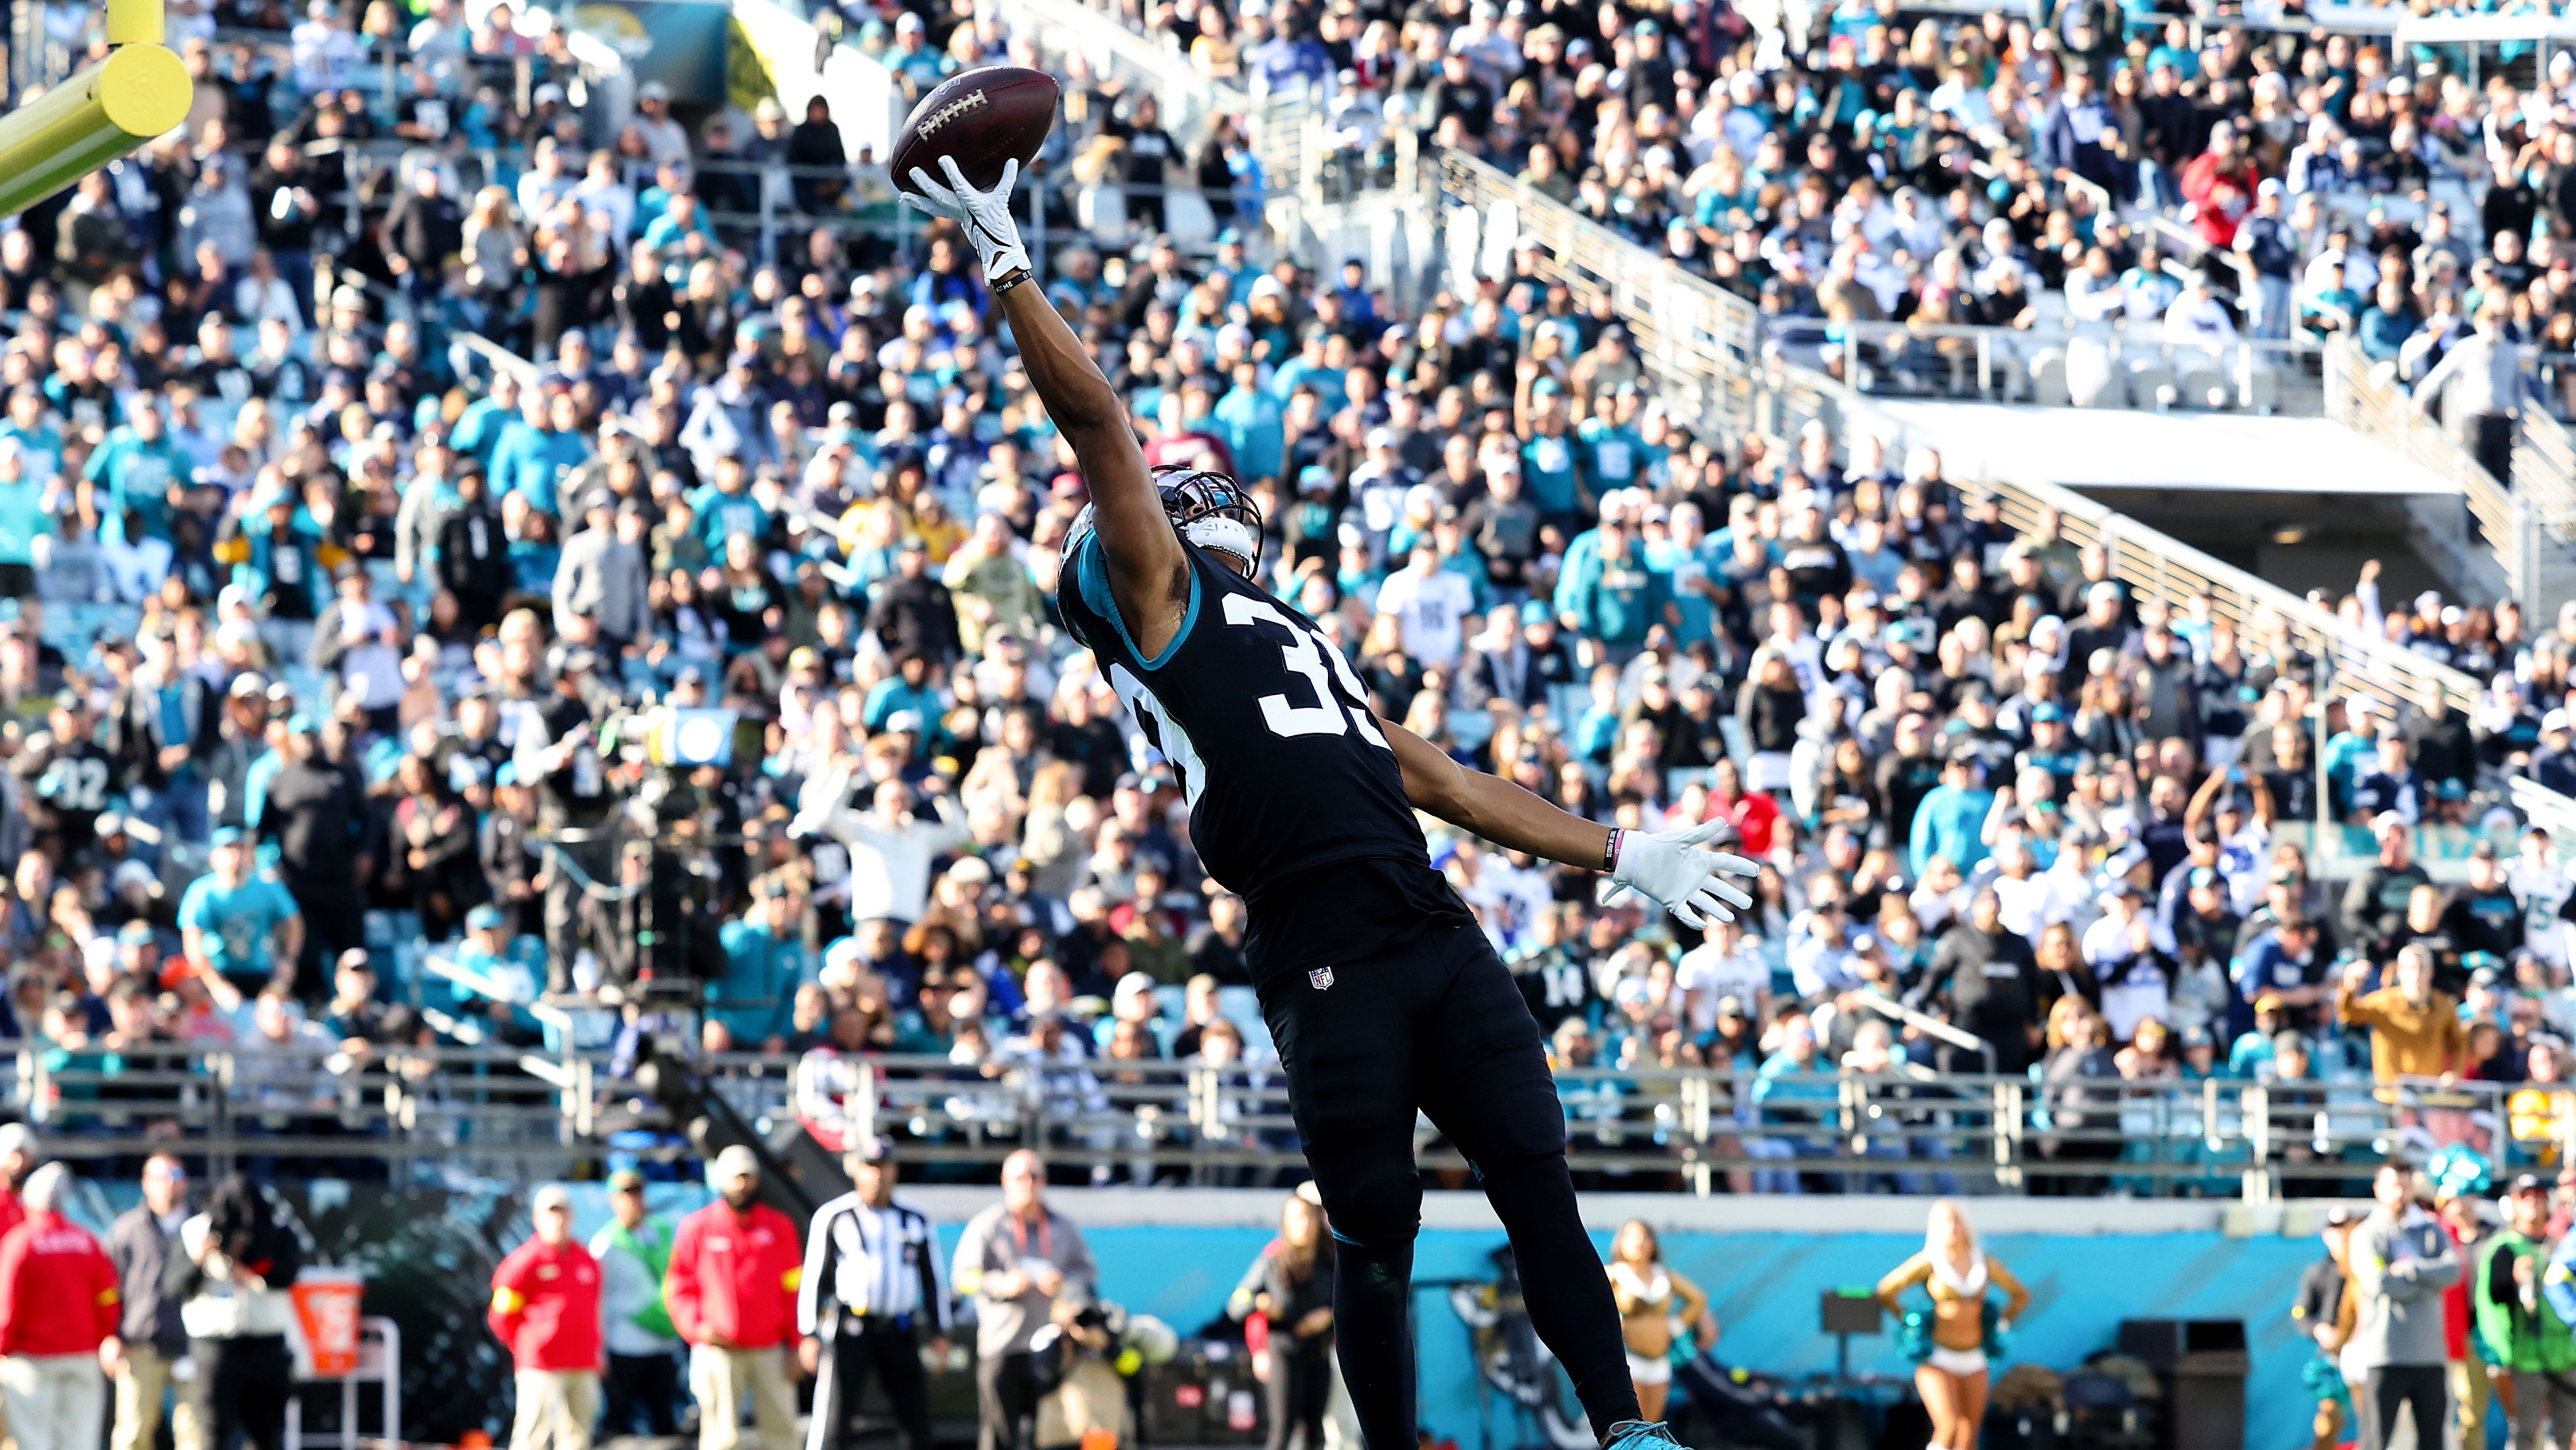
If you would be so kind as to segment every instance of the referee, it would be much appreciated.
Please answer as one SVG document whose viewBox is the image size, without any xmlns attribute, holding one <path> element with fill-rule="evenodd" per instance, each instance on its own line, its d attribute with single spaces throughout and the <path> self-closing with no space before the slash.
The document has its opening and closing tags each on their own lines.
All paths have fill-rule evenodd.
<svg viewBox="0 0 2576 1450">
<path fill-rule="evenodd" d="M 881 1381 L 908 1450 L 932 1450 L 927 1388 L 919 1335 L 927 1329 L 934 1352 L 945 1357 L 949 1317 L 931 1224 L 921 1212 L 893 1201 L 897 1172 L 890 1142 L 881 1138 L 857 1138 L 844 1160 L 856 1191 L 832 1200 L 817 1211 L 810 1228 L 797 1310 L 803 1365 L 818 1375 L 807 1450 L 847 1450 L 856 1444 L 856 1419 L 864 1377 L 872 1368 Z"/>
</svg>

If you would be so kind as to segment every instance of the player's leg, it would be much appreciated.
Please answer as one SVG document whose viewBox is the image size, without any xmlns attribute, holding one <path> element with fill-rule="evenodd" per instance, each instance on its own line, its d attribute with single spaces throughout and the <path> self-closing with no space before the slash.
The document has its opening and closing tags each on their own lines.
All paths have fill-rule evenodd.
<svg viewBox="0 0 2576 1450">
<path fill-rule="evenodd" d="M 1479 929 L 1461 928 L 1437 938 L 1446 985 L 1435 1007 L 1420 1018 L 1416 1083 L 1423 1109 L 1472 1162 L 1514 1249 L 1533 1328 L 1569 1375 L 1594 1431 L 1607 1442 L 1613 1424 L 1641 1419 L 1621 1327 L 1604 1266 L 1581 1220 L 1565 1154 L 1565 1119 L 1539 1033 L 1515 982 Z"/>
<path fill-rule="evenodd" d="M 1372 1450 L 1408 1450 L 1416 1443 L 1415 1358 L 1409 1324 L 1410 1276 L 1422 1194 L 1413 1151 L 1414 1106 L 1413 1021 L 1433 967 L 1415 942 L 1357 962 L 1336 965 L 1329 977 L 1297 974 L 1262 988 L 1263 1011 L 1288 1079 L 1293 1117 L 1336 1243 L 1335 1314 L 1336 1350 L 1364 1443 Z"/>
</svg>

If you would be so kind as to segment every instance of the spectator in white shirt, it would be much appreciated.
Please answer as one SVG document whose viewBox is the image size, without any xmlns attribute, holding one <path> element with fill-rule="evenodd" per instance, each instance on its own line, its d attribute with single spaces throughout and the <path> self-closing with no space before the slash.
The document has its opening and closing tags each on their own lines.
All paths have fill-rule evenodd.
<svg viewBox="0 0 2576 1450">
<path fill-rule="evenodd" d="M 637 202 L 633 191 L 619 176 L 613 152 L 603 149 L 592 153 L 585 175 L 571 193 L 588 211 L 602 218 L 610 245 L 621 252 L 625 242 L 633 233 Z"/>
<path fill-rule="evenodd" d="M 2186 282 L 2167 311 L 2164 320 L 2164 335 L 2167 341 L 2209 347 L 2223 346 L 2236 340 L 2237 332 L 2232 320 L 2213 294 L 2205 277 L 2195 273 Z"/>
<path fill-rule="evenodd" d="M 1692 1033 L 1703 1038 L 1716 1030 L 1721 1002 L 1732 997 L 1756 1020 L 1766 1020 L 1772 971 L 1757 942 L 1748 936 L 1739 921 L 1714 921 L 1701 945 L 1684 954 L 1676 966 L 1676 987 L 1681 991 Z"/>
<path fill-rule="evenodd" d="M 648 152 L 657 163 L 668 161 L 686 165 L 694 158 L 686 129 L 671 115 L 669 89 L 659 81 L 650 81 L 638 89 L 636 100 L 639 113 L 633 123 L 642 131 Z"/>
<path fill-rule="evenodd" d="M 522 216 L 532 219 L 548 216 L 562 199 L 573 194 L 582 181 L 567 170 L 559 146 L 550 135 L 540 140 L 534 152 L 534 168 L 519 178 L 515 196 Z"/>
<path fill-rule="evenodd" d="M 1464 576 L 1441 568 L 1434 541 L 1427 535 L 1415 540 L 1404 568 L 1391 575 L 1382 585 L 1376 602 L 1379 613 L 1396 617 L 1403 650 L 1421 665 L 1446 668 L 1456 663 L 1464 644 L 1463 620 L 1473 609 L 1473 588 Z"/>
</svg>

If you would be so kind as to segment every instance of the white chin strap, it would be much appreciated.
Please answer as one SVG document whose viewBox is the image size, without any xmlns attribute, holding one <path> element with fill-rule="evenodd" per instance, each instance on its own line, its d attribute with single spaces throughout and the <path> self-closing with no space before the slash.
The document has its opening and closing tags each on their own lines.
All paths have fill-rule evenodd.
<svg viewBox="0 0 2576 1450">
<path fill-rule="evenodd" d="M 1190 523 L 1183 531 L 1189 542 L 1205 550 L 1230 554 L 1250 564 L 1258 559 L 1259 541 L 1251 526 L 1238 519 L 1212 515 Z"/>
</svg>

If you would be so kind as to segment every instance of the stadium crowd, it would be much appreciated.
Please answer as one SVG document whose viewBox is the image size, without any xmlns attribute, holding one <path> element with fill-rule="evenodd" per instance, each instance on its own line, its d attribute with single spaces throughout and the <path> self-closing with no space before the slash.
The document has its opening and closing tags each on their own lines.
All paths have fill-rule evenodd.
<svg viewBox="0 0 2576 1450">
<path fill-rule="evenodd" d="M 2576 400 L 2576 313 L 2568 287 L 2576 203 L 2565 98 L 2576 81 L 2576 57 L 2509 42 L 2481 68 L 2468 45 L 2393 44 L 2383 37 L 2198 20 L 2179 8 L 2085 0 L 1965 18 L 1905 12 L 1893 1 L 1786 7 L 1785 20 L 1731 5 L 1617 6 L 1482 1 L 1404 9 L 1336 4 L 1306 28 L 1309 7 L 1256 5 L 1237 22 L 1171 19 L 1203 74 L 1261 89 L 1320 85 L 1341 146 L 1381 154 L 1399 129 L 1501 166 L 1564 205 L 1758 306 L 1772 342 L 1841 369 L 1854 355 L 1880 359 L 1877 386 L 1957 393 L 1977 349 L 1951 328 L 1982 326 L 2048 334 L 2116 327 L 2132 337 L 2206 351 L 2234 341 L 2349 338 L 2372 360 L 2440 400 L 2465 436 L 2516 410 L 2524 392 L 2474 368 L 2500 342 L 2539 400 L 2563 417 Z M 2505 77 L 2517 60 L 2534 75 L 2526 90 Z M 2448 369 L 2443 360 L 2472 338 L 2483 344 Z"/>
<path fill-rule="evenodd" d="M 651 85 L 632 124 L 594 135 L 560 33 L 537 18 L 438 3 L 410 26 L 394 95 L 351 80 L 402 17 L 316 5 L 285 54 L 179 35 L 201 81 L 188 126 L 0 236 L 0 565 L 8 992 L 0 1027 L 64 1075 L 223 1046 L 269 1106 L 311 1105 L 318 1081 L 417 1046 L 539 1040 L 538 998 L 631 979 L 581 837 L 651 813 L 713 886 L 704 1048 L 806 1055 L 801 1102 L 828 1131 L 860 1055 L 928 1055 L 968 1077 L 1026 1069 L 1086 1106 L 1120 1061 L 1177 1060 L 1254 1073 L 1267 1036 L 1241 1002 L 1243 905 L 1205 884 L 1190 849 L 1184 783 L 1056 624 L 1057 547 L 1084 498 L 954 236 L 900 231 L 821 106 L 792 128 L 773 103 L 684 125 Z M 2086 1081 L 2475 1079 L 2525 1086 L 2504 1135 L 2542 1154 L 2576 1127 L 2565 872 L 2547 832 L 2494 828 L 2498 773 L 2576 786 L 2567 696 L 2576 620 L 2351 593 L 2354 618 L 2496 684 L 2474 712 L 2386 716 L 2278 630 L 2241 634 L 2204 599 L 2140 598 L 2048 517 L 2017 533 L 1975 483 L 1856 435 L 1720 436 L 1669 410 L 1616 318 L 1578 304 L 1534 250 L 1404 316 L 1361 261 L 1301 267 L 1238 204 L 1259 171 L 1230 120 L 1190 156 L 1144 99 L 1076 73 L 1049 168 L 1131 187 L 1127 241 L 1055 247 L 1044 278 L 1126 397 L 1154 460 L 1232 471 L 1264 505 L 1272 587 L 1322 624 L 1388 718 L 1573 810 L 1633 828 L 1722 814 L 1767 866 L 1753 913 L 1703 936 L 1561 871 L 1434 833 L 1432 852 L 1511 960 L 1564 1068 L 1723 1073 L 1749 1156 L 1798 1157 L 1833 1071 L 2035 1072 L 2066 1087 L 2059 1128 L 2083 1125 Z M 1812 50 L 1711 7 L 1253 5 L 1155 13 L 1211 78 L 1324 85 L 1363 151 L 1393 122 L 1492 157 L 1785 317 L 2014 320 L 2109 269 L 2152 319 L 2173 297 L 2093 191 L 2171 201 L 2208 244 L 2302 277 L 2325 255 L 2439 311 L 2544 333 L 2563 296 L 2563 87 L 2470 89 L 2443 56 L 2291 35 L 2128 22 L 2076 3 L 2049 29 L 2000 18 L 1905 28 L 1845 5 Z M 986 18 L 899 10 L 860 17 L 854 40 L 920 86 L 955 66 L 1034 54 Z M 2368 251 L 2333 241 L 2330 200 L 2370 171 L 2475 173 L 2503 156 L 2477 206 L 2372 215 Z M 730 760 L 674 774 L 644 757 L 645 703 L 749 721 Z M 801 229 L 765 257 L 734 164 L 790 167 Z M 2362 830 L 2377 860 L 2330 894 L 2300 843 L 2314 827 Z M 2413 857 L 2421 829 L 2487 832 L 2460 885 L 2437 886 Z M 1162 186 L 1199 189 L 1222 226 L 1188 249 L 1158 230 Z M 2261 333 L 2305 305 L 2259 285 L 2209 304 Z M 1579 1075 L 1568 1110 L 1615 1119 L 1618 1084 Z M 1873 1018 L 1872 992 L 1944 1021 L 1966 1038 Z M 529 353 L 525 370 L 450 342 L 470 329 Z"/>
</svg>

